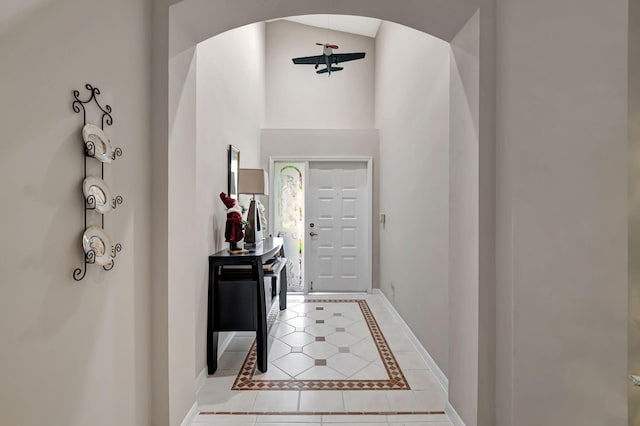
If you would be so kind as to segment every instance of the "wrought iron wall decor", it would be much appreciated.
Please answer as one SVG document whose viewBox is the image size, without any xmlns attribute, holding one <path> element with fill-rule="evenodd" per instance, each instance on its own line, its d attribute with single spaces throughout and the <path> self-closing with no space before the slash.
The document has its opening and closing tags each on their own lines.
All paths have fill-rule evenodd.
<svg viewBox="0 0 640 426">
<path fill-rule="evenodd" d="M 73 111 L 83 115 L 83 125 L 82 129 L 84 150 L 84 180 L 87 180 L 87 161 L 94 159 L 100 161 L 100 179 L 104 179 L 104 162 L 110 162 L 123 154 L 121 148 L 111 149 L 109 139 L 101 140 L 99 135 L 92 137 L 85 138 L 84 133 L 88 126 L 87 115 L 86 105 L 92 103 L 97 107 L 100 115 L 100 127 L 94 126 L 98 133 L 104 131 L 105 125 L 111 126 L 113 124 L 112 109 L 109 105 L 102 106 L 97 98 L 101 91 L 90 84 L 85 84 L 85 88 L 89 91 L 88 99 L 84 100 L 80 99 L 80 91 L 73 90 L 74 100 L 72 104 Z M 107 263 L 102 265 L 104 270 L 109 271 L 114 267 L 116 254 L 123 249 L 120 243 L 112 244 L 109 240 L 109 248 L 104 245 L 105 241 L 98 240 L 94 241 L 83 241 L 82 246 L 85 254 L 83 267 L 77 268 L 73 271 L 73 280 L 80 281 L 86 276 L 87 264 L 95 264 L 97 258 L 105 255 L 99 250 L 110 250 L 111 258 Z M 86 196 L 83 191 L 84 217 L 83 240 L 88 232 L 87 219 L 87 213 L 91 212 L 101 215 L 102 230 L 104 227 L 104 213 L 100 214 L 96 210 L 98 203 L 96 195 L 91 193 Z M 119 195 L 105 201 L 114 209 L 123 202 L 123 197 Z M 86 250 L 85 245 L 91 248 Z"/>
</svg>

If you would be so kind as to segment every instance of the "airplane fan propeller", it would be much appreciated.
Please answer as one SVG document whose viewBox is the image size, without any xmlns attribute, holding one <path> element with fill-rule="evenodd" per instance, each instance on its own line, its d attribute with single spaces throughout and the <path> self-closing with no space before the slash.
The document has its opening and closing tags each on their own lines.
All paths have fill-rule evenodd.
<svg viewBox="0 0 640 426">
<path fill-rule="evenodd" d="M 337 49 L 340 47 L 337 45 L 333 45 L 322 43 L 317 42 L 314 44 L 321 46 L 326 46 L 332 49 Z"/>
</svg>

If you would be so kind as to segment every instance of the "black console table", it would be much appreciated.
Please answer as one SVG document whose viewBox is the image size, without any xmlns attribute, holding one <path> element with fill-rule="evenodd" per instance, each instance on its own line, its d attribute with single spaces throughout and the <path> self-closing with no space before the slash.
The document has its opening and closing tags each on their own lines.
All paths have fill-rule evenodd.
<svg viewBox="0 0 640 426">
<path fill-rule="evenodd" d="M 274 275 L 265 269 L 264 263 L 282 253 L 283 242 L 282 238 L 267 238 L 252 252 L 245 254 L 230 254 L 226 249 L 209 256 L 208 305 L 207 336 L 207 354 L 208 374 L 216 373 L 217 365 L 218 334 L 222 331 L 256 331 L 257 368 L 263 372 L 267 371 L 267 314 L 276 293 L 274 278 L 265 282 L 265 276 Z M 280 304 L 280 310 L 286 309 L 286 258 L 281 258 L 279 268 L 274 269 L 280 278 L 280 288 L 278 293 Z M 242 269 L 243 264 L 246 269 Z"/>
</svg>

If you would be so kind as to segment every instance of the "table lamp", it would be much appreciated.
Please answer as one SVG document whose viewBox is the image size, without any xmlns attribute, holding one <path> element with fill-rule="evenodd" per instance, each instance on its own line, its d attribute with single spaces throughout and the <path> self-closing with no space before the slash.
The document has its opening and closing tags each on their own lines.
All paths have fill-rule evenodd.
<svg viewBox="0 0 640 426">
<path fill-rule="evenodd" d="M 268 195 L 268 175 L 264 169 L 239 169 L 238 186 L 238 194 L 248 194 L 252 195 L 247 217 L 247 225 L 245 231 L 245 247 L 255 247 L 256 244 L 262 242 L 264 237 L 263 235 L 260 217 L 260 213 L 257 208 L 255 195 Z"/>
</svg>

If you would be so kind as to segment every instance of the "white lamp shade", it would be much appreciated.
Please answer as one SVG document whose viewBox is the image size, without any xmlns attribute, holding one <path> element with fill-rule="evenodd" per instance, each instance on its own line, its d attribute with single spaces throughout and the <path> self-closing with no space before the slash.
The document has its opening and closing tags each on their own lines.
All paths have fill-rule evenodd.
<svg viewBox="0 0 640 426">
<path fill-rule="evenodd" d="M 238 184 L 239 188 L 238 193 L 243 194 L 253 194 L 268 195 L 268 175 L 264 169 L 239 169 L 239 173 Z"/>
</svg>

